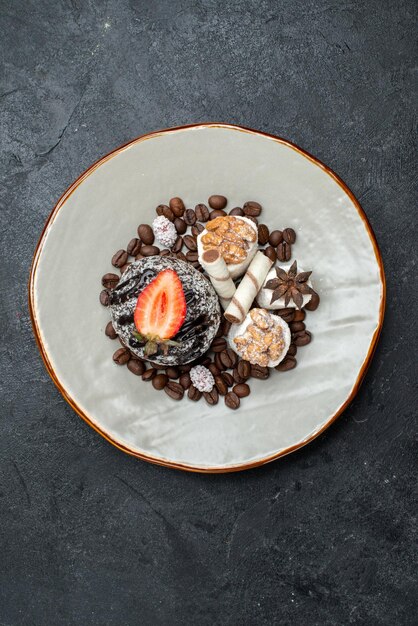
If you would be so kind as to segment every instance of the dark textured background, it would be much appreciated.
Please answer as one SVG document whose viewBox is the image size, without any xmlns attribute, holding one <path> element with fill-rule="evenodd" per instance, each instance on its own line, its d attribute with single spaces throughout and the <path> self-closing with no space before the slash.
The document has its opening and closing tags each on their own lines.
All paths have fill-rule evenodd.
<svg viewBox="0 0 418 626">
<path fill-rule="evenodd" d="M 0 626 L 33 625 L 271 625 L 417 624 L 416 420 L 417 393 L 416 332 L 409 313 L 418 306 L 417 289 L 410 291 L 416 274 L 411 228 L 417 210 L 413 203 L 414 127 L 413 112 L 414 0 L 352 2 L 345 0 L 230 1 L 24 0 L 0 0 L 0 38 L 3 54 L 0 94 L 1 120 L 1 292 L 0 551 Z M 388 307 L 383 335 L 363 387 L 352 405 L 330 430 L 302 451 L 265 467 L 237 475 L 198 476 L 155 467 L 126 456 L 102 440 L 70 409 L 49 379 L 36 348 L 28 317 L 26 287 L 31 257 L 44 222 L 61 193 L 87 166 L 116 146 L 152 129 L 210 120 L 243 124 L 289 138 L 320 158 L 340 174 L 361 201 L 380 242 L 388 279 Z"/>
</svg>

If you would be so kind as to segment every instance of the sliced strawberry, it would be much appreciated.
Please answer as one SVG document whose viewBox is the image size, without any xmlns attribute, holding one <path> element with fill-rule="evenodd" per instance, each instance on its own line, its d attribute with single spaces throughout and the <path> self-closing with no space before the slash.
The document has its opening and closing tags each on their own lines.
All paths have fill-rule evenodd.
<svg viewBox="0 0 418 626">
<path fill-rule="evenodd" d="M 134 322 L 137 329 L 142 335 L 149 336 L 156 336 L 162 339 L 169 339 L 176 334 L 184 322 L 186 315 L 186 301 L 181 281 L 175 271 L 171 269 L 166 269 L 158 274 L 156 278 L 142 291 L 138 298 L 134 315 Z"/>
</svg>

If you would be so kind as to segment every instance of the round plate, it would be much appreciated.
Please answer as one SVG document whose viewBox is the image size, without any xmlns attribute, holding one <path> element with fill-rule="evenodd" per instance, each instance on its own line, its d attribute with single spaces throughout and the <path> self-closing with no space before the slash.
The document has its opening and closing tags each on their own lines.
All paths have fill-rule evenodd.
<svg viewBox="0 0 418 626">
<path fill-rule="evenodd" d="M 271 461 L 308 443 L 330 425 L 354 397 L 373 354 L 383 322 L 385 291 L 383 265 L 374 235 L 361 206 L 346 186 L 334 173 L 310 155 L 286 140 L 247 129 L 224 124 L 203 124 L 151 133 L 120 147 L 93 165 L 66 191 L 50 215 L 35 253 L 30 278 L 30 310 L 37 341 L 48 371 L 67 401 L 91 426 L 117 447 L 142 459 L 172 467 L 205 472 L 223 472 L 249 468 Z M 98 302 L 101 275 L 113 269 L 109 262 L 115 251 L 126 246 L 140 223 L 153 221 L 156 206 L 174 196 L 181 196 L 188 207 L 204 201 L 214 192 L 228 196 L 230 209 L 254 198 L 263 205 L 262 221 L 275 228 L 292 226 L 298 234 L 292 253 L 303 268 L 313 270 L 312 281 L 322 300 L 317 312 L 308 314 L 308 326 L 313 334 L 313 342 L 299 351 L 297 369 L 284 373 L 273 372 L 267 381 L 251 380 L 252 393 L 235 413 L 225 407 L 222 398 L 216 407 L 184 400 L 177 403 L 111 360 L 118 343 L 110 341 L 103 333 L 110 314 Z"/>
</svg>

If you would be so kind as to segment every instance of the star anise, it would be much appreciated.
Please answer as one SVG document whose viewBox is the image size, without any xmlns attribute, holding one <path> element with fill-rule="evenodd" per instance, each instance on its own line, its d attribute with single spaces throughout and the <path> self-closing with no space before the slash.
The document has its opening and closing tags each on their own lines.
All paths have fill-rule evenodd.
<svg viewBox="0 0 418 626">
<path fill-rule="evenodd" d="M 312 291 L 307 282 L 312 272 L 302 272 L 298 274 L 297 269 L 297 262 L 295 261 L 287 272 L 283 269 L 279 267 L 275 268 L 277 277 L 268 281 L 265 286 L 268 289 L 272 289 L 273 291 L 270 304 L 272 304 L 277 300 L 284 297 L 284 305 L 286 308 L 292 299 L 297 308 L 301 309 L 303 302 L 303 295 L 311 293 Z"/>
</svg>

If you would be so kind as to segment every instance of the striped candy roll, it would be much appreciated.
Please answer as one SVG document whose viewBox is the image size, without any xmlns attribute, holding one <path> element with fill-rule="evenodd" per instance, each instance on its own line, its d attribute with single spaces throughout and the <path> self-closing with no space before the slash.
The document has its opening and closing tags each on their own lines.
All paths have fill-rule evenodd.
<svg viewBox="0 0 418 626">
<path fill-rule="evenodd" d="M 221 305 L 224 310 L 227 308 L 236 289 L 233 281 L 230 276 L 226 263 L 220 253 L 217 249 L 209 249 L 203 253 L 200 261 L 202 266 L 208 274 L 214 288 L 219 297 Z"/>
<path fill-rule="evenodd" d="M 224 313 L 224 317 L 230 322 L 236 324 L 243 322 L 255 297 L 259 291 L 273 263 L 271 260 L 260 251 L 258 251 L 255 256 L 241 282 L 235 292 L 229 305 Z"/>
</svg>

